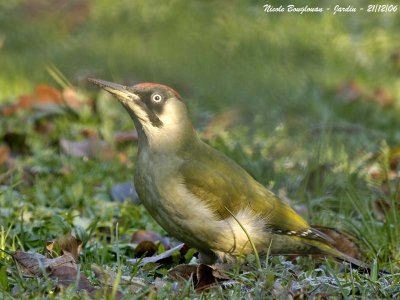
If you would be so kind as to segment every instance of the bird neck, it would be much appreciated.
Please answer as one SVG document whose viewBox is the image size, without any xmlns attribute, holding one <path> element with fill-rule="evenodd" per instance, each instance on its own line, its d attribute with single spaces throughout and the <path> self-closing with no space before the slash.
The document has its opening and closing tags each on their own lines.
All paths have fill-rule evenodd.
<svg viewBox="0 0 400 300">
<path fill-rule="evenodd" d="M 143 152 L 170 155 L 178 154 L 181 151 L 196 145 L 200 140 L 190 121 L 186 118 L 181 121 L 180 123 L 175 126 L 171 126 L 167 128 L 162 127 L 160 128 L 149 128 L 144 125 L 135 117 L 132 117 L 138 132 L 138 149 L 139 155 Z"/>
</svg>

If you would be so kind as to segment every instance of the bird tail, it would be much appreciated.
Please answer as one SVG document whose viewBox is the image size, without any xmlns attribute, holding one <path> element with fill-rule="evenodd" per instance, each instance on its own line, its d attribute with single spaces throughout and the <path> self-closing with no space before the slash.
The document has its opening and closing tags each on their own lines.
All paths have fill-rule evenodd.
<svg viewBox="0 0 400 300">
<path fill-rule="evenodd" d="M 322 253 L 332 256 L 341 261 L 349 262 L 355 268 L 369 272 L 371 268 L 368 264 L 360 260 L 361 252 L 357 243 L 357 238 L 347 232 L 343 232 L 333 228 L 318 226 L 312 226 L 313 229 L 323 234 L 327 239 L 323 241 L 312 241 L 319 245 L 313 245 L 320 249 Z"/>
</svg>

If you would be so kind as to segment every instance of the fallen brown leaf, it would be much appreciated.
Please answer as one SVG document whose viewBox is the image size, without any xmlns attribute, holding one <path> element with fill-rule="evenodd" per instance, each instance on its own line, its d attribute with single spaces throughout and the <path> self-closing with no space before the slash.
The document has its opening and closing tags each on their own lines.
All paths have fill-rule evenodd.
<svg viewBox="0 0 400 300">
<path fill-rule="evenodd" d="M 65 252 L 69 253 L 74 257 L 75 261 L 78 261 L 80 252 L 81 252 L 83 243 L 80 239 L 77 238 L 74 231 L 71 231 L 71 232 L 67 234 L 56 239 L 57 240 L 47 242 L 46 247 L 48 251 L 49 251 L 51 255 L 53 252 L 60 253 L 65 253 Z"/>
<path fill-rule="evenodd" d="M 1 166 L 9 159 L 10 155 L 10 148 L 6 145 L 0 145 L 0 166 Z"/>
<path fill-rule="evenodd" d="M 58 90 L 53 87 L 46 85 L 42 84 L 37 86 L 32 94 L 28 95 L 24 95 L 20 96 L 16 102 L 2 107 L 0 113 L 5 116 L 10 116 L 16 113 L 17 111 L 30 109 L 37 106 L 42 107 L 48 105 L 53 105 L 68 107 L 74 110 L 77 110 L 82 107 L 83 104 L 89 103 L 88 99 L 83 99 L 83 96 L 79 95 L 74 89 L 68 87 L 61 91 Z"/>
<path fill-rule="evenodd" d="M 117 155 L 118 160 L 124 165 L 128 165 L 130 162 L 129 158 L 127 154 L 123 152 L 118 152 Z"/>
<path fill-rule="evenodd" d="M 166 249 L 170 249 L 171 247 L 169 239 L 149 230 L 136 230 L 132 235 L 130 241 L 132 243 L 138 244 L 145 241 L 149 241 L 154 243 L 158 241 L 162 243 L 165 248 Z"/>
<path fill-rule="evenodd" d="M 351 80 L 341 84 L 337 90 L 336 94 L 337 96 L 338 97 L 342 99 L 346 102 L 352 102 L 357 100 L 364 96 L 361 88 L 356 81 L 352 80 Z"/>
<path fill-rule="evenodd" d="M 187 280 L 191 278 L 191 276 L 196 276 L 198 265 L 191 265 L 185 264 L 181 264 L 176 266 L 169 271 L 168 275 L 174 279 L 179 280 Z"/>
<path fill-rule="evenodd" d="M 89 294 L 94 295 L 99 292 L 99 288 L 92 286 L 89 280 L 84 274 L 80 272 L 77 264 L 73 256 L 67 252 L 59 257 L 50 259 L 40 254 L 31 252 L 17 251 L 13 253 L 10 253 L 22 275 L 28 277 L 41 277 L 45 273 L 51 278 L 57 280 L 59 287 L 67 287 L 72 284 L 77 284 L 77 290 L 86 290 Z"/>
<path fill-rule="evenodd" d="M 16 103 L 3 107 L 1 113 L 6 116 L 9 116 L 15 113 L 19 110 L 24 109 L 28 109 L 38 104 L 47 104 L 52 103 L 61 104 L 62 100 L 61 93 L 56 89 L 46 85 L 38 85 L 35 90 L 33 94 L 29 95 L 24 95 L 20 96 Z"/>
<path fill-rule="evenodd" d="M 35 92 L 33 96 L 35 99 L 35 103 L 31 103 L 33 104 L 38 103 L 57 103 L 61 104 L 62 103 L 62 99 L 61 92 L 58 90 L 50 86 L 42 84 L 43 85 L 38 85 L 35 90 Z"/>
<path fill-rule="evenodd" d="M 77 90 L 70 87 L 66 87 L 62 92 L 62 94 L 63 102 L 70 107 L 76 110 L 80 108 L 84 102 L 88 102 L 88 100 L 83 99 L 83 96 L 78 93 Z"/>
<path fill-rule="evenodd" d="M 48 268 L 47 272 L 50 278 L 57 279 L 59 285 L 64 286 L 62 287 L 67 287 L 72 284 L 78 283 L 77 289 L 80 290 L 84 289 L 90 292 L 93 290 L 97 290 L 97 288 L 93 287 L 87 277 L 83 274 L 78 272 L 78 268 L 67 266 L 63 266 L 55 268 Z"/>
<path fill-rule="evenodd" d="M 132 130 L 130 131 L 118 131 L 114 133 L 114 140 L 116 144 L 124 143 L 126 142 L 137 141 L 138 139 L 138 134 L 136 130 Z"/>
<path fill-rule="evenodd" d="M 80 132 L 81 135 L 86 138 L 92 138 L 97 139 L 99 136 L 98 131 L 94 129 L 90 129 L 86 128 L 84 130 L 83 128 Z"/>
<path fill-rule="evenodd" d="M 378 87 L 374 90 L 372 94 L 369 93 L 363 90 L 357 82 L 353 80 L 350 80 L 340 85 L 336 92 L 337 97 L 344 100 L 344 101 L 349 103 L 362 100 L 372 102 L 382 107 L 389 107 L 394 105 L 395 101 L 395 97 L 390 93 L 382 87 Z"/>
<path fill-rule="evenodd" d="M 388 91 L 381 87 L 379 87 L 375 89 L 373 94 L 367 98 L 369 100 L 377 104 L 382 107 L 389 107 L 393 105 L 395 101 L 395 99 L 393 95 L 388 92 Z"/>
<path fill-rule="evenodd" d="M 147 240 L 140 242 L 136 247 L 134 253 L 135 253 L 135 257 L 150 257 L 154 255 L 157 252 L 158 248 L 152 241 L 145 241 Z"/>
<path fill-rule="evenodd" d="M 59 257 L 51 259 L 47 258 L 43 255 L 37 253 L 31 252 L 16 251 L 11 254 L 13 258 L 16 263 L 18 268 L 23 275 L 28 276 L 33 276 L 40 275 L 44 271 L 49 269 L 55 269 L 60 267 L 65 266 L 78 269 L 75 260 L 71 254 L 67 253 Z"/>
<path fill-rule="evenodd" d="M 95 138 L 91 138 L 81 141 L 72 141 L 65 139 L 60 139 L 60 144 L 61 148 L 65 154 L 75 157 L 88 158 L 94 158 L 108 160 L 112 160 L 116 155 L 115 150 L 106 142 L 102 140 Z"/>
<path fill-rule="evenodd" d="M 154 241 L 152 242 L 158 241 L 161 239 L 161 235 L 158 234 L 154 232 L 153 231 L 140 229 L 140 230 L 135 231 L 132 235 L 130 241 L 132 243 L 137 243 L 137 244 L 144 241 Z"/>
<path fill-rule="evenodd" d="M 202 291 L 202 290 L 216 286 L 219 282 L 224 281 L 232 279 L 228 276 L 221 270 L 219 265 L 204 265 L 206 264 L 192 265 L 182 264 L 175 267 L 169 271 L 169 275 L 173 278 L 179 280 L 188 280 L 191 278 L 196 291 Z"/>
<path fill-rule="evenodd" d="M 217 284 L 217 278 L 214 276 L 212 267 L 204 264 L 200 264 L 197 269 L 196 275 L 197 279 L 197 284 L 196 282 L 195 289 L 196 291 L 200 291 L 211 287 Z"/>
</svg>

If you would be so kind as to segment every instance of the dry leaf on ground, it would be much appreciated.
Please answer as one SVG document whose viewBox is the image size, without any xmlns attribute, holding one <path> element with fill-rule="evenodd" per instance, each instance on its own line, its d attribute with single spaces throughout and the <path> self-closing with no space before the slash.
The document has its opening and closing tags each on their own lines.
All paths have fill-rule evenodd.
<svg viewBox="0 0 400 300">
<path fill-rule="evenodd" d="M 94 158 L 108 160 L 112 160 L 116 155 L 115 151 L 107 142 L 94 138 L 84 140 L 80 141 L 73 141 L 65 139 L 60 139 L 60 144 L 61 148 L 65 154 L 75 157 L 88 158 Z"/>
<path fill-rule="evenodd" d="M 13 258 L 22 275 L 28 277 L 42 277 L 45 272 L 50 278 L 57 280 L 58 286 L 65 288 L 72 284 L 77 284 L 77 291 L 85 290 L 92 296 L 102 293 L 108 292 L 93 286 L 85 275 L 80 272 L 77 264 L 73 256 L 67 252 L 61 256 L 56 258 L 47 258 L 41 254 L 30 252 L 17 251 L 10 254 Z"/>
<path fill-rule="evenodd" d="M 157 252 L 158 248 L 152 241 L 141 241 L 136 247 L 134 251 L 135 257 L 150 257 L 152 256 Z"/>
<path fill-rule="evenodd" d="M 395 97 L 382 87 L 379 87 L 375 89 L 372 95 L 367 98 L 368 100 L 373 102 L 377 104 L 382 107 L 389 107 L 394 105 L 395 101 Z"/>
<path fill-rule="evenodd" d="M 136 230 L 132 235 L 130 241 L 132 243 L 138 244 L 145 241 L 149 241 L 154 243 L 158 241 L 162 243 L 165 248 L 166 249 L 170 249 L 171 247 L 169 239 L 167 237 L 163 237 L 157 233 L 154 232 L 149 230 Z"/>
<path fill-rule="evenodd" d="M 99 138 L 99 134 L 98 130 L 90 128 L 85 128 L 81 130 L 80 133 L 83 137 L 87 138 L 91 138 L 95 139 Z"/>
<path fill-rule="evenodd" d="M 352 102 L 358 100 L 363 97 L 363 92 L 361 88 L 358 84 L 358 83 L 353 80 L 352 80 L 345 82 L 340 85 L 336 92 L 337 97 L 338 97 L 342 99 L 346 102 Z"/>
<path fill-rule="evenodd" d="M 1 166 L 5 163 L 6 163 L 10 156 L 10 148 L 6 145 L 0 145 L 0 166 Z"/>
<path fill-rule="evenodd" d="M 63 267 L 75 268 L 77 271 L 77 265 L 74 258 L 71 254 L 67 253 L 59 257 L 51 259 L 47 258 L 43 255 L 32 252 L 16 251 L 11 254 L 13 258 L 16 263 L 19 270 L 25 276 L 36 276 L 41 274 L 45 271 L 52 270 Z"/>
<path fill-rule="evenodd" d="M 28 95 L 24 95 L 20 96 L 16 102 L 12 104 L 1 107 L 0 113 L 5 116 L 10 116 L 21 110 L 25 110 L 30 109 L 34 107 L 53 106 L 68 107 L 72 109 L 77 110 L 81 108 L 84 104 L 90 102 L 86 99 L 83 99 L 83 96 L 79 94 L 76 90 L 68 87 L 61 91 L 60 91 L 53 87 L 46 85 L 42 84 L 37 86 L 32 94 Z"/>
<path fill-rule="evenodd" d="M 126 142 L 137 141 L 138 139 L 138 134 L 136 130 L 132 130 L 130 131 L 118 131 L 114 133 L 114 140 L 116 144 L 124 143 Z"/>
<path fill-rule="evenodd" d="M 50 252 L 51 256 L 53 252 L 60 253 L 65 253 L 65 252 L 69 253 L 73 256 L 76 261 L 78 261 L 79 256 L 82 249 L 83 242 L 79 239 L 76 236 L 74 231 L 71 231 L 71 232 L 65 235 L 60 237 L 53 241 L 48 241 L 46 245 L 46 249 Z"/>
<path fill-rule="evenodd" d="M 375 103 L 379 106 L 384 108 L 393 106 L 396 100 L 394 96 L 388 91 L 382 87 L 378 87 L 374 90 L 372 94 L 362 89 L 362 88 L 355 80 L 350 80 L 340 85 L 336 92 L 337 97 L 348 103 L 359 101 L 367 101 Z"/>
<path fill-rule="evenodd" d="M 191 278 L 196 291 L 200 291 L 215 286 L 221 282 L 230 280 L 231 278 L 224 273 L 222 265 L 204 265 L 206 264 L 192 265 L 182 264 L 175 267 L 169 271 L 169 275 L 173 278 L 179 280 L 188 280 Z"/>
</svg>

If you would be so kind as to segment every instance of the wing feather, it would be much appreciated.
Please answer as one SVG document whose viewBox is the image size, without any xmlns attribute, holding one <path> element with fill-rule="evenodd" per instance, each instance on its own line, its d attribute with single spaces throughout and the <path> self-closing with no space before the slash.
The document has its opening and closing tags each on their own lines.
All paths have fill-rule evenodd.
<svg viewBox="0 0 400 300">
<path fill-rule="evenodd" d="M 244 209 L 250 209 L 265 219 L 267 227 L 272 231 L 280 231 L 283 233 L 288 231 L 303 232 L 311 228 L 309 224 L 289 206 L 250 176 L 246 171 L 233 161 L 214 149 L 203 143 L 202 146 L 195 147 L 200 152 L 187 155 L 185 161 L 180 168 L 180 172 L 186 186 L 196 197 L 202 201 L 218 216 L 222 219 L 230 218 L 230 213 L 225 209 L 228 208 L 232 213 L 237 213 Z"/>
</svg>

